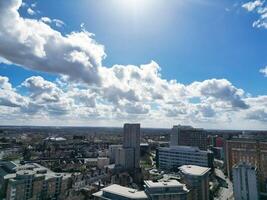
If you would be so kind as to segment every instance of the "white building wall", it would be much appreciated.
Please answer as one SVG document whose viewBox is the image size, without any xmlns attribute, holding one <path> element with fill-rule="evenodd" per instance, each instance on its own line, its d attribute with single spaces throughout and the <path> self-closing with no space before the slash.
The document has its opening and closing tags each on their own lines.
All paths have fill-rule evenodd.
<svg viewBox="0 0 267 200">
<path fill-rule="evenodd" d="M 208 167 L 208 151 L 202 151 L 197 148 L 198 147 L 173 146 L 169 148 L 159 148 L 158 150 L 159 168 L 164 169 L 171 169 L 174 165 L 174 167 L 178 167 L 182 165 L 197 165 L 205 167 Z"/>
<path fill-rule="evenodd" d="M 247 164 L 240 164 L 233 167 L 233 179 L 234 191 L 234 195 L 235 199 L 250 200 L 254 200 L 258 199 L 259 195 L 258 193 L 257 178 L 257 170 L 253 167 Z"/>
</svg>

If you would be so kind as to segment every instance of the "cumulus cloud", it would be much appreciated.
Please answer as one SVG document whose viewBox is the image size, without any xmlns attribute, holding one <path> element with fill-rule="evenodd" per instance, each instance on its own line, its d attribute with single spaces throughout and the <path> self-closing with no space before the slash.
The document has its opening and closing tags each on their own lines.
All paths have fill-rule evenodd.
<svg viewBox="0 0 267 200">
<path fill-rule="evenodd" d="M 165 86 L 161 91 L 162 98 L 157 98 L 153 99 L 153 90 L 147 90 L 147 88 L 130 82 L 124 85 L 127 89 L 133 91 L 133 94 L 123 93 L 119 90 L 111 90 L 115 96 L 114 98 L 106 93 L 103 88 L 93 88 L 83 85 L 69 82 L 61 83 L 58 81 L 53 82 L 45 80 L 43 77 L 37 76 L 29 77 L 20 84 L 19 88 L 23 87 L 24 91 L 24 96 L 12 86 L 7 77 L 0 77 L 0 113 L 6 114 L 9 119 L 12 114 L 16 117 L 14 118 L 31 116 L 31 119 L 40 119 L 45 116 L 49 120 L 57 119 L 68 120 L 94 119 L 105 120 L 163 120 L 170 119 L 193 124 L 209 122 L 214 124 L 243 119 L 263 122 L 266 120 L 267 96 L 251 97 L 247 97 L 242 90 L 235 87 L 228 81 L 224 79 L 220 80 L 214 79 L 197 82 L 187 85 L 179 84 L 173 81 L 167 81 L 159 78 L 161 74 L 157 74 L 154 81 L 147 79 L 147 76 L 142 76 L 150 82 L 154 82 L 149 88 L 155 87 L 157 81 L 166 81 Z M 132 70 L 117 73 L 121 80 L 125 77 L 129 77 L 133 75 Z M 175 85 L 182 90 L 175 94 L 170 95 L 170 89 Z M 140 70 L 149 66 L 149 64 L 141 67 L 132 66 L 133 69 Z M 191 102 L 191 98 L 199 98 L 199 101 Z M 13 113 L 7 112 L 5 108 L 11 108 Z M 141 74 L 134 76 L 140 80 Z M 173 98 L 170 102 L 167 98 Z M 158 73 L 157 69 L 154 73 Z M 108 70 L 115 70 L 111 68 Z"/>
<path fill-rule="evenodd" d="M 266 78 L 267 76 L 267 66 L 264 68 L 260 69 L 260 73 L 262 73 Z"/>
<path fill-rule="evenodd" d="M 85 82 L 91 84 L 100 84 L 101 80 L 99 75 L 98 68 L 101 66 L 102 60 L 105 56 L 104 47 L 96 43 L 92 34 L 84 30 L 80 32 L 73 32 L 64 36 L 59 32 L 53 29 L 47 24 L 40 20 L 22 18 L 19 13 L 18 10 L 22 4 L 21 0 L 7 0 L 0 2 L 0 56 L 11 62 L 29 69 L 47 72 L 51 73 L 67 75 L 72 80 Z M 55 24 L 62 24 L 58 19 Z"/>
<path fill-rule="evenodd" d="M 244 95 L 244 91 L 233 86 L 228 80 L 224 79 L 212 79 L 210 80 L 206 80 L 202 82 L 195 82 L 190 85 L 189 88 L 196 96 L 211 98 L 225 102 L 230 104 L 233 108 L 237 108 L 246 109 L 248 108 L 248 105 L 241 99 Z"/>
<path fill-rule="evenodd" d="M 267 109 L 257 109 L 253 110 L 246 115 L 246 118 L 250 120 L 258 121 L 267 122 Z"/>
<path fill-rule="evenodd" d="M 19 94 L 13 89 L 11 84 L 10 83 L 8 78 L 6 77 L 0 76 L 0 106 L 13 107 L 21 107 L 27 104 L 27 102 L 26 98 L 25 98 Z"/>
<path fill-rule="evenodd" d="M 37 101 L 46 103 L 49 102 L 58 102 L 62 93 L 62 90 L 57 87 L 56 84 L 53 83 L 45 80 L 41 77 L 39 76 L 34 76 L 25 80 L 22 84 L 22 86 L 25 86 L 28 90 L 30 93 L 30 97 Z"/>
</svg>

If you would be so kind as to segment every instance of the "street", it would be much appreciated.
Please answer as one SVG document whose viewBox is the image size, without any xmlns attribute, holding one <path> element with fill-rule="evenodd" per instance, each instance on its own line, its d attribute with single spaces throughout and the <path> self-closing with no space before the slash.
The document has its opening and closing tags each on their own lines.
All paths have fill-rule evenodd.
<svg viewBox="0 0 267 200">
<path fill-rule="evenodd" d="M 224 180 L 227 185 L 227 187 L 220 187 L 219 191 L 218 192 L 218 196 L 213 199 L 215 200 L 234 200 L 233 193 L 233 187 L 232 182 L 228 179 L 230 178 L 226 178 L 224 174 L 221 170 L 216 168 L 215 171 L 216 176 L 217 176 Z"/>
</svg>

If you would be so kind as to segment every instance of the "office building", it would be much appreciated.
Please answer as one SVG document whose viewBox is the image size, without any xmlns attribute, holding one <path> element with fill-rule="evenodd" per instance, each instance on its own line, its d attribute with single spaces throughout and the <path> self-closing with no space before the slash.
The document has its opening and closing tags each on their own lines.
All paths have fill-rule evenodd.
<svg viewBox="0 0 267 200">
<path fill-rule="evenodd" d="M 116 155 L 115 164 L 118 166 L 120 166 L 126 169 L 133 169 L 134 163 L 134 153 L 135 153 L 133 148 L 117 148 L 116 151 Z"/>
<path fill-rule="evenodd" d="M 162 147 L 157 149 L 156 154 L 156 164 L 159 169 L 165 170 L 169 170 L 176 169 L 182 165 L 198 165 L 200 166 L 213 168 L 213 156 L 212 152 L 208 151 L 201 150 L 197 147 L 183 146 L 172 146 L 170 147 Z"/>
<path fill-rule="evenodd" d="M 186 187 L 185 184 L 183 184 L 175 180 L 163 181 L 153 182 L 155 181 L 151 181 L 147 180 L 149 181 L 144 181 L 145 185 L 144 184 L 145 189 L 145 193 L 146 193 L 149 200 L 187 200 L 189 191 Z"/>
<path fill-rule="evenodd" d="M 209 168 L 192 165 L 184 165 L 180 167 L 179 168 L 181 174 L 182 182 L 186 184 L 187 187 L 190 191 L 189 195 L 189 199 L 191 199 L 196 200 L 194 199 L 201 200 L 208 200 L 209 198 L 209 173 L 210 169 Z"/>
<path fill-rule="evenodd" d="M 109 158 L 105 157 L 98 157 L 97 160 L 97 167 L 100 169 L 105 169 L 103 168 L 107 166 L 111 163 L 110 162 Z"/>
<path fill-rule="evenodd" d="M 95 200 L 147 200 L 147 196 L 144 191 L 138 191 L 134 189 L 126 187 L 121 186 L 116 184 L 114 184 L 100 190 L 100 191 L 93 194 Z"/>
<path fill-rule="evenodd" d="M 257 180 L 257 171 L 255 167 L 248 164 L 242 163 L 241 163 L 234 166 L 232 171 L 233 175 L 233 179 L 234 195 L 235 199 L 250 200 L 255 200 L 259 199 L 258 189 Z"/>
<path fill-rule="evenodd" d="M 124 124 L 124 128 L 123 143 L 123 148 L 128 149 L 132 148 L 134 153 L 133 158 L 132 156 L 134 162 L 132 168 L 139 168 L 140 166 L 139 161 L 140 163 L 140 124 Z"/>
<path fill-rule="evenodd" d="M 207 132 L 203 129 L 194 128 L 190 126 L 183 126 L 179 125 L 177 126 L 173 126 L 171 133 L 170 144 L 172 146 L 182 145 L 183 146 L 192 146 L 199 147 L 199 149 L 203 150 L 207 150 Z"/>
<path fill-rule="evenodd" d="M 115 163 L 116 155 L 116 153 L 117 149 L 122 148 L 122 145 L 109 145 L 109 149 L 108 153 L 110 160 L 111 165 L 113 163 Z"/>
<path fill-rule="evenodd" d="M 18 200 L 35 199 L 63 199 L 64 196 L 69 187 L 71 175 L 63 173 L 55 173 L 44 167 L 36 163 L 26 164 L 25 165 L 15 164 L 14 162 L 2 161 L 0 164 L 0 183 L 2 198 L 8 200 L 13 200 L 20 199 Z"/>
<path fill-rule="evenodd" d="M 227 172 L 230 177 L 232 177 L 232 170 L 233 166 L 238 164 L 241 163 L 246 163 L 257 168 L 259 176 L 259 185 L 260 191 L 262 195 L 266 194 L 267 190 L 267 141 L 261 140 L 242 138 L 234 138 L 226 141 L 226 162 Z"/>
</svg>

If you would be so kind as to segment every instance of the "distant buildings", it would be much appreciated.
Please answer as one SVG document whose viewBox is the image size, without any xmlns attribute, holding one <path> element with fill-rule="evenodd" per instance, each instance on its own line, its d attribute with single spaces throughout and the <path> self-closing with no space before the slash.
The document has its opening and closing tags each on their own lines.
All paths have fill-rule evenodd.
<svg viewBox="0 0 267 200">
<path fill-rule="evenodd" d="M 240 200 L 238 199 L 247 200 L 255 200 L 259 199 L 257 180 L 257 172 L 256 168 L 247 164 L 241 163 L 239 164 L 234 166 L 233 169 L 233 177 L 234 195 L 235 199 Z"/>
<path fill-rule="evenodd" d="M 67 140 L 65 138 L 61 137 L 56 137 L 50 136 L 52 137 L 48 137 L 44 139 L 44 141 L 55 142 L 59 142 L 57 143 L 64 142 Z"/>
<path fill-rule="evenodd" d="M 262 194 L 267 192 L 267 141 L 252 139 L 238 138 L 233 138 L 235 139 L 228 140 L 226 143 L 226 150 L 227 172 L 232 178 L 232 170 L 233 166 L 240 163 L 240 162 L 249 164 L 254 167 L 257 168 L 259 176 L 259 180 L 260 192 L 262 192 Z"/>
<path fill-rule="evenodd" d="M 105 166 L 109 165 L 110 161 L 109 158 L 105 157 L 98 157 L 97 160 L 97 166 L 99 169 L 103 169 Z"/>
<path fill-rule="evenodd" d="M 207 150 L 207 133 L 204 129 L 200 129 L 194 128 L 190 126 L 183 126 L 179 125 L 177 126 L 173 126 L 171 133 L 170 145 L 173 146 L 181 145 L 184 146 L 192 146 L 199 147 L 199 149 L 203 150 Z"/>
<path fill-rule="evenodd" d="M 168 181 L 160 181 L 156 182 L 152 181 L 144 181 L 145 185 L 144 184 L 145 189 L 145 193 L 146 193 L 149 200 L 187 200 L 189 191 L 186 187 L 185 184 L 183 184 L 175 180 L 170 180 Z"/>
<path fill-rule="evenodd" d="M 5 198 L 7 200 L 14 200 L 18 199 L 22 200 L 31 199 L 63 199 L 66 191 L 69 187 L 71 175 L 69 174 L 55 173 L 44 167 L 38 164 L 34 163 L 22 165 L 19 165 L 12 162 L 5 161 L 1 161 L 0 166 L 0 183 L 2 198 Z"/>
<path fill-rule="evenodd" d="M 208 200 L 209 198 L 209 173 L 210 169 L 209 168 L 192 165 L 184 165 L 180 167 L 179 168 L 179 169 L 181 173 L 181 177 L 183 181 L 187 186 L 188 189 L 190 190 L 189 199 L 196 200 Z"/>
<path fill-rule="evenodd" d="M 213 155 L 211 152 L 207 151 L 201 150 L 197 147 L 183 146 L 172 146 L 170 147 L 162 147 L 157 149 L 156 156 L 156 161 L 157 167 L 163 170 L 167 170 L 176 169 L 182 165 L 197 165 L 205 167 L 213 167 Z"/>
</svg>

